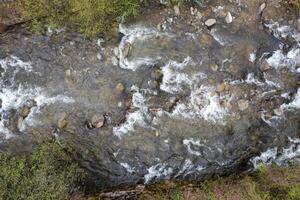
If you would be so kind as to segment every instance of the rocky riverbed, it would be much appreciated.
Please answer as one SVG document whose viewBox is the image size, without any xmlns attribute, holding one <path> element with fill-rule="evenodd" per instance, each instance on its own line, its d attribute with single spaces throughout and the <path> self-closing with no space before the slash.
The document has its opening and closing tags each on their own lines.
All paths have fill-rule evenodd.
<svg viewBox="0 0 300 200">
<path fill-rule="evenodd" d="M 48 30 L 46 35 L 29 34 L 23 27 L 15 27 L 0 36 L 0 67 L 1 71 L 0 90 L 1 107 L 0 136 L 2 150 L 18 152 L 29 150 L 37 142 L 53 138 L 74 148 L 83 167 L 93 173 L 98 187 L 111 187 L 155 182 L 161 180 L 192 180 L 204 178 L 217 174 L 226 174 L 234 172 L 251 170 L 263 163 L 286 165 L 293 162 L 299 162 L 300 156 L 299 108 L 300 104 L 300 23 L 299 14 L 288 10 L 278 1 L 268 1 L 264 3 L 257 0 L 224 1 L 220 0 L 201 4 L 201 7 L 186 7 L 164 8 L 147 11 L 135 21 L 129 24 L 121 24 L 118 30 L 120 39 L 110 38 L 85 39 L 81 35 L 61 30 Z"/>
</svg>

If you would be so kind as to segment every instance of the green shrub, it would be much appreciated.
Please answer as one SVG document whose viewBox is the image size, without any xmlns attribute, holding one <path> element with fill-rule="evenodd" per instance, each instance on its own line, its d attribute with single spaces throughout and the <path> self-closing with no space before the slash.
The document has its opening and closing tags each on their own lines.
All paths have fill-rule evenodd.
<svg viewBox="0 0 300 200">
<path fill-rule="evenodd" d="M 56 143 L 47 143 L 42 145 L 30 155 L 13 156 L 5 154 L 0 154 L 0 199 L 11 200 L 23 200 L 61 199 L 66 199 L 71 191 L 75 189 L 78 181 L 84 178 L 84 173 L 66 150 Z"/>
<path fill-rule="evenodd" d="M 54 28 L 67 27 L 75 31 L 79 31 L 83 33 L 87 36 L 95 36 L 100 33 L 108 32 L 112 28 L 118 23 L 129 18 L 137 15 L 139 11 L 139 0 L 17 0 L 17 8 L 24 21 L 30 21 L 31 29 L 35 32 L 40 32 L 45 29 L 45 25 Z"/>
</svg>

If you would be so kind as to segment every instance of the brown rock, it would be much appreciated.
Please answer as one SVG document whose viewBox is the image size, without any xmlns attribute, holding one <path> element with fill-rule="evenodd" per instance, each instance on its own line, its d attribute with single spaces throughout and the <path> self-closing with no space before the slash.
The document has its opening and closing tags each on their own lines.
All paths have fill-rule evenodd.
<svg viewBox="0 0 300 200">
<path fill-rule="evenodd" d="M 30 108 L 26 106 L 22 108 L 20 112 L 20 116 L 24 118 L 25 118 L 29 115 L 30 111 Z"/>
<path fill-rule="evenodd" d="M 261 71 L 266 71 L 270 69 L 271 67 L 267 61 L 265 59 L 260 66 Z"/>
<path fill-rule="evenodd" d="M 94 128 L 100 128 L 104 126 L 105 119 L 103 115 L 94 115 L 92 118 L 91 123 Z"/>
<path fill-rule="evenodd" d="M 66 115 L 67 114 L 63 113 L 58 121 L 58 125 L 59 129 L 63 129 L 66 128 L 68 123 L 67 124 Z"/>
<path fill-rule="evenodd" d="M 124 49 L 123 50 L 123 54 L 126 59 L 129 55 L 131 48 L 131 44 L 130 43 L 126 43 Z"/>
<path fill-rule="evenodd" d="M 125 87 L 122 83 L 118 83 L 116 86 L 115 90 L 119 93 L 123 93 L 125 91 Z"/>
</svg>

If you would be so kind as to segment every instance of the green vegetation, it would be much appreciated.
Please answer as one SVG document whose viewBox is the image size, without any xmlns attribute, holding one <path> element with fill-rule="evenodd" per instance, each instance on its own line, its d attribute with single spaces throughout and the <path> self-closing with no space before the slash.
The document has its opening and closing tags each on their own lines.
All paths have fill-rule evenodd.
<svg viewBox="0 0 300 200">
<path fill-rule="evenodd" d="M 300 12 L 300 0 L 287 0 L 285 1 L 283 2 L 292 8 L 297 12 Z"/>
<path fill-rule="evenodd" d="M 30 21 L 32 31 L 36 32 L 40 32 L 44 30 L 46 25 L 52 28 L 57 28 L 66 27 L 82 33 L 87 36 L 95 36 L 100 33 L 109 32 L 117 23 L 128 19 L 137 15 L 139 11 L 139 0 L 17 0 L 17 8 L 24 21 Z"/>
<path fill-rule="evenodd" d="M 213 200 L 225 199 L 248 200 L 300 200 L 300 166 L 293 166 L 286 168 L 280 168 L 276 166 L 268 167 L 264 165 L 260 169 L 259 171 L 253 174 L 225 177 L 219 177 L 202 182 L 169 184 L 169 182 L 149 186 L 139 199 L 144 200 L 154 200 L 158 199 L 165 200 L 183 200 L 188 198 L 190 199 Z"/>
<path fill-rule="evenodd" d="M 53 142 L 49 143 L 46 143 L 42 145 L 31 154 L 27 155 L 14 156 L 5 154 L 0 154 L 0 199 L 7 200 L 38 200 L 47 199 L 52 200 L 66 199 L 71 191 L 75 191 L 77 187 L 77 183 L 85 177 L 83 170 L 80 169 L 77 164 L 70 155 L 69 151 L 63 148 L 58 143 Z"/>
</svg>

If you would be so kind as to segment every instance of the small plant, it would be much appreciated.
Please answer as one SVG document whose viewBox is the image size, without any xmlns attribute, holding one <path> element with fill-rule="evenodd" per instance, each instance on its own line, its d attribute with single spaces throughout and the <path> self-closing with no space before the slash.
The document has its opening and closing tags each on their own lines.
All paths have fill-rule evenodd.
<svg viewBox="0 0 300 200">
<path fill-rule="evenodd" d="M 31 29 L 34 32 L 40 32 L 44 30 L 46 26 L 53 28 L 57 28 L 66 27 L 72 30 L 81 32 L 86 36 L 95 36 L 101 33 L 105 33 L 111 30 L 117 24 L 137 15 L 139 11 L 140 1 L 138 0 L 17 0 L 17 9 L 21 15 L 24 21 L 30 21 Z"/>
<path fill-rule="evenodd" d="M 0 199 L 11 200 L 24 200 L 53 199 L 66 199 L 69 195 L 70 191 L 75 190 L 78 182 L 85 177 L 83 170 L 81 170 L 76 162 L 72 158 L 66 149 L 62 148 L 58 143 L 53 142 L 49 143 L 46 143 L 42 145 L 32 153 L 29 155 L 23 155 L 15 156 L 4 154 L 0 154 Z"/>
</svg>

